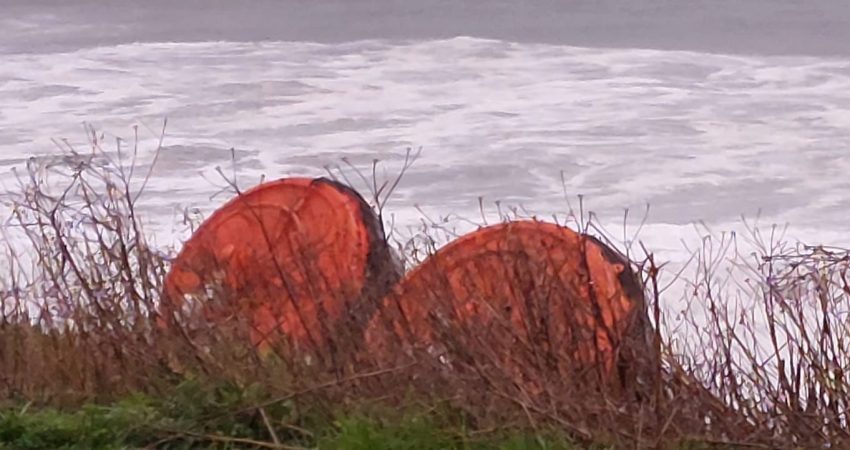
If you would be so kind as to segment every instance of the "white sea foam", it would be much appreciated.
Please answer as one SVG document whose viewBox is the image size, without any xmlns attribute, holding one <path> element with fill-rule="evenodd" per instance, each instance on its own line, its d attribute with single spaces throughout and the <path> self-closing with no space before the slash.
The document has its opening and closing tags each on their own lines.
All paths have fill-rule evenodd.
<svg viewBox="0 0 850 450">
<path fill-rule="evenodd" d="M 652 206 L 642 237 L 675 260 L 681 241 L 698 237 L 689 224 L 702 220 L 717 230 L 732 228 L 740 216 L 762 215 L 762 223 L 791 222 L 792 235 L 846 245 L 850 195 L 850 64 L 849 60 L 806 57 L 747 57 L 675 51 L 599 49 L 459 38 L 422 42 L 367 41 L 338 44 L 291 42 L 237 43 L 232 42 L 139 44 L 87 49 L 66 53 L 5 55 L 0 72 L 0 180 L 10 189 L 9 170 L 31 156 L 58 153 L 49 138 L 65 138 L 84 149 L 83 121 L 132 141 L 132 125 L 140 124 L 148 159 L 163 117 L 168 117 L 166 147 L 144 200 L 159 233 L 167 235 L 173 211 L 186 205 L 209 211 L 222 200 L 208 198 L 219 189 L 215 167 L 230 165 L 230 147 L 237 150 L 240 179 L 247 184 L 265 176 L 320 175 L 343 156 L 364 169 L 379 158 L 390 171 L 398 167 L 406 147 L 423 148 L 422 156 L 404 180 L 388 208 L 400 229 L 417 225 L 423 215 L 455 214 L 476 220 L 481 196 L 492 216 L 496 199 L 522 207 L 543 217 L 566 212 L 565 190 L 575 206 L 578 193 L 615 230 L 625 208 L 641 212 L 647 202 Z M 471 226 L 467 221 L 449 221 L 461 230 Z M 632 228 L 639 222 L 639 214 L 632 212 Z"/>
</svg>

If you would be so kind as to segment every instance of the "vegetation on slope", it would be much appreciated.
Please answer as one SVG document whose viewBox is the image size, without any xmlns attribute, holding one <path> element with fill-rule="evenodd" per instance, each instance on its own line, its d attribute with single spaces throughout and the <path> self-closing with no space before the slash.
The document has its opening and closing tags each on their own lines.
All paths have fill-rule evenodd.
<svg viewBox="0 0 850 450">
<path fill-rule="evenodd" d="M 758 253 L 740 255 L 737 236 L 707 237 L 681 274 L 687 287 L 676 311 L 662 294 L 669 276 L 649 251 L 627 253 L 646 293 L 650 333 L 638 337 L 653 350 L 632 361 L 631 385 L 615 391 L 586 373 L 569 373 L 540 355 L 540 346 L 518 346 L 505 356 L 459 321 L 448 325 L 471 332 L 462 338 L 440 334 L 439 347 L 373 352 L 356 341 L 341 342 L 327 354 L 306 354 L 283 338 L 261 353 L 249 343 L 247 325 L 237 317 L 226 323 L 206 323 L 190 311 L 172 327 L 158 326 L 158 306 L 170 255 L 149 246 L 136 206 L 147 172 L 121 164 L 136 158 L 103 150 L 95 139 L 91 153 L 70 153 L 64 165 L 31 166 L 12 205 L 13 217 L 4 231 L 10 243 L 0 280 L 0 444 L 8 448 L 474 448 L 563 448 L 601 445 L 619 448 L 686 448 L 692 441 L 713 447 L 792 448 L 841 447 L 850 444 L 847 413 L 850 408 L 850 352 L 848 315 L 850 254 L 846 250 L 788 244 L 775 234 L 752 229 L 749 238 Z M 579 212 L 572 226 L 586 232 L 594 226 Z M 428 253 L 420 239 L 405 247 L 412 254 Z M 507 355 L 528 362 L 524 368 L 505 362 Z"/>
</svg>

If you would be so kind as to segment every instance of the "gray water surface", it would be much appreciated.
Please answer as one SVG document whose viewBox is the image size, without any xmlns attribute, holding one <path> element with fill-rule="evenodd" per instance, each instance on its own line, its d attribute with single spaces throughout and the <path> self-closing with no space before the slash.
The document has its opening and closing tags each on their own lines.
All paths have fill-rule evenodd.
<svg viewBox="0 0 850 450">
<path fill-rule="evenodd" d="M 0 50 L 11 52 L 67 51 L 92 46 L 104 46 L 135 42 L 268 41 L 310 41 L 332 43 L 369 39 L 440 39 L 465 36 L 520 42 L 533 42 L 579 46 L 668 49 L 724 53 L 763 54 L 850 55 L 850 2 L 839 0 L 547 0 L 532 1 L 488 0 L 240 0 L 1 0 L 0 5 Z"/>
<path fill-rule="evenodd" d="M 219 204 L 216 168 L 228 166 L 233 148 L 243 181 L 250 184 L 262 177 L 317 176 L 344 158 L 364 170 L 377 158 L 396 170 L 406 149 L 423 147 L 422 157 L 405 177 L 390 206 L 396 225 L 417 226 L 423 214 L 479 217 L 479 197 L 491 207 L 499 199 L 545 217 L 566 211 L 565 193 L 574 200 L 581 193 L 616 231 L 626 207 L 636 212 L 653 205 L 642 236 L 661 249 L 679 248 L 698 220 L 721 229 L 732 228 L 742 215 L 793 225 L 806 240 L 846 243 L 850 156 L 850 1 L 731 0 L 441 1 L 381 0 L 254 1 L 0 0 L 0 184 L 8 188 L 12 170 L 34 154 L 46 159 L 60 153 L 50 139 L 64 138 L 85 149 L 83 122 L 131 142 L 136 124 L 146 139 L 140 155 L 149 161 L 162 119 L 169 118 L 168 134 L 145 198 L 146 212 L 165 229 L 182 207 L 198 207 L 207 212 Z"/>
</svg>

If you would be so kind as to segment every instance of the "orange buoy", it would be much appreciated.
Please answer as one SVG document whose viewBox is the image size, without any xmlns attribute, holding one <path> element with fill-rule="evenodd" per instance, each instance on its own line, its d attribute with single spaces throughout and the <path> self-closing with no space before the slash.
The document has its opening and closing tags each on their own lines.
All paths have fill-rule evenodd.
<svg viewBox="0 0 850 450">
<path fill-rule="evenodd" d="M 258 346 L 266 346 L 282 335 L 300 349 L 320 349 L 328 345 L 337 327 L 344 321 L 348 327 L 366 323 L 375 306 L 374 298 L 386 292 L 399 276 L 385 240 L 382 224 L 362 197 L 353 190 L 339 183 L 325 179 L 290 178 L 262 184 L 235 197 L 209 217 L 185 244 L 165 280 L 164 313 L 173 314 L 191 304 L 198 307 L 207 319 L 220 322 L 234 317 L 246 320 L 250 325 L 252 343 Z"/>
<path fill-rule="evenodd" d="M 399 342 L 429 348 L 469 355 L 470 349 L 480 348 L 504 358 L 513 367 L 546 361 L 560 367 L 600 367 L 602 373 L 610 374 L 614 368 L 619 348 L 644 304 L 643 293 L 627 261 L 597 240 L 559 225 L 534 221 L 516 221 L 486 227 L 457 239 L 436 252 L 404 277 L 383 302 L 381 310 L 371 322 L 367 334 L 368 347 L 379 354 Z M 520 362 L 516 359 L 531 354 L 543 357 L 531 362 Z"/>
</svg>

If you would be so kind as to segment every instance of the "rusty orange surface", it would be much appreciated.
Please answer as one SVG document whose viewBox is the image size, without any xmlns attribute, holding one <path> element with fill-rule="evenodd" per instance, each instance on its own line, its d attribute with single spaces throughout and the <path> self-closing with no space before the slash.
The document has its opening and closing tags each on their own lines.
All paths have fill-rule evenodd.
<svg viewBox="0 0 850 450">
<path fill-rule="evenodd" d="M 255 345 L 267 344 L 273 333 L 281 331 L 297 345 L 321 345 L 323 331 L 328 323 L 340 319 L 358 298 L 367 281 L 370 252 L 377 244 L 383 244 L 383 232 L 371 209 L 356 192 L 338 183 L 324 179 L 289 178 L 263 184 L 237 196 L 212 214 L 184 245 L 165 281 L 165 312 L 191 301 L 212 302 L 203 295 L 213 286 L 226 301 L 216 310 L 202 306 L 205 316 L 221 320 L 230 315 L 240 315 L 251 323 L 251 339 Z"/>
<path fill-rule="evenodd" d="M 618 348 L 629 326 L 631 318 L 642 304 L 643 298 L 625 261 L 595 239 L 555 224 L 532 221 L 517 221 L 486 227 L 466 235 L 441 248 L 408 274 L 385 299 L 380 313 L 371 322 L 367 336 L 370 347 L 378 351 L 387 339 L 428 344 L 451 338 L 440 333 L 470 333 L 492 341 L 494 346 L 507 345 L 500 349 L 507 359 L 514 345 L 535 346 L 541 352 L 566 354 L 567 359 L 586 365 L 599 364 L 607 373 L 613 369 Z"/>
</svg>

